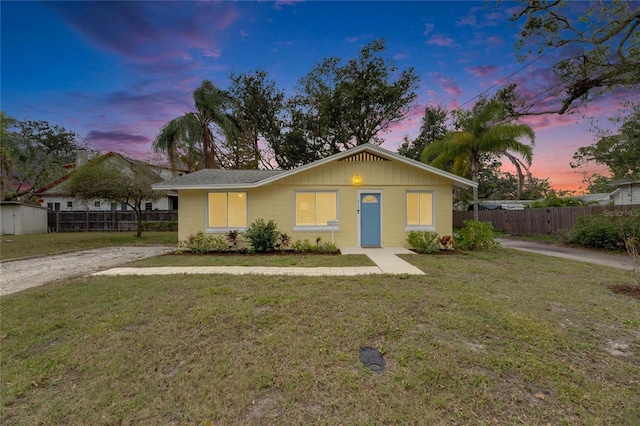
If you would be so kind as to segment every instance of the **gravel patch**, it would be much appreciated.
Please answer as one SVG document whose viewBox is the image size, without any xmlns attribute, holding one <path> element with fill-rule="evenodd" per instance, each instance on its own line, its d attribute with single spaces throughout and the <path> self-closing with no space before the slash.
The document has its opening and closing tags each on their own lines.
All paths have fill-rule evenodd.
<svg viewBox="0 0 640 426">
<path fill-rule="evenodd" d="M 79 251 L 62 254 L 15 261 L 4 262 L 0 264 L 0 296 L 11 294 L 33 287 L 39 286 L 52 281 L 76 276 L 85 275 L 105 269 L 116 267 L 125 263 L 149 257 L 175 252 L 176 246 L 119 246 Z"/>
</svg>

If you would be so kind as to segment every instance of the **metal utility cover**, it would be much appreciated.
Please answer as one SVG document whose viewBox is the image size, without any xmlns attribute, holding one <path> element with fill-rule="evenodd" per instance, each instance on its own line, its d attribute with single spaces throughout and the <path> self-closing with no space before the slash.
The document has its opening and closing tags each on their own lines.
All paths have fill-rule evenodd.
<svg viewBox="0 0 640 426">
<path fill-rule="evenodd" d="M 378 349 L 371 347 L 362 347 L 360 350 L 360 359 L 364 366 L 368 368 L 372 371 L 376 373 L 381 373 L 385 371 L 386 367 L 386 363 L 382 355 Z"/>
</svg>

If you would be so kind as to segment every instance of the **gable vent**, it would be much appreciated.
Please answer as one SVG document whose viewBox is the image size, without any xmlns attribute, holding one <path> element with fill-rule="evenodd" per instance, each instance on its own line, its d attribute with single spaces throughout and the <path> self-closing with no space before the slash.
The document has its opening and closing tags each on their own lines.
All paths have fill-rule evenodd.
<svg viewBox="0 0 640 426">
<path fill-rule="evenodd" d="M 373 154 L 366 152 L 362 152 L 350 156 L 343 159 L 340 161 L 354 161 L 363 162 L 384 161 L 390 161 L 388 160 Z"/>
</svg>

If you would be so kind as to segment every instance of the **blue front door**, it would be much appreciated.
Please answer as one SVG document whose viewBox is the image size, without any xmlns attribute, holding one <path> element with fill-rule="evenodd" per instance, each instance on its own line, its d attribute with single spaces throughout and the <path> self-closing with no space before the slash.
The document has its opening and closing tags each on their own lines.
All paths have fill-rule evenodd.
<svg viewBox="0 0 640 426">
<path fill-rule="evenodd" d="M 361 246 L 370 246 L 381 247 L 381 220 L 380 197 L 380 193 L 360 193 L 360 217 L 361 221 L 360 226 Z"/>
</svg>

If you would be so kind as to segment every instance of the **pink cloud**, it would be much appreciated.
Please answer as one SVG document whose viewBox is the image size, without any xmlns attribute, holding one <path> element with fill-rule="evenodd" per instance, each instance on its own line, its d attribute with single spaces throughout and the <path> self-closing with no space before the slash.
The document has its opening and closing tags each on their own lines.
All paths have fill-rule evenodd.
<svg viewBox="0 0 640 426">
<path fill-rule="evenodd" d="M 441 46 L 442 47 L 446 47 L 453 46 L 454 42 L 454 40 L 453 39 L 442 34 L 434 34 L 433 36 L 429 38 L 426 42 L 426 44 L 433 45 Z"/>
<path fill-rule="evenodd" d="M 485 77 L 494 74 L 498 71 L 498 67 L 491 65 L 484 65 L 480 66 L 475 66 L 466 68 L 467 71 L 477 77 Z"/>
<path fill-rule="evenodd" d="M 463 93 L 462 89 L 458 85 L 454 79 L 446 77 L 440 77 L 438 81 L 449 96 L 461 96 Z"/>
</svg>

